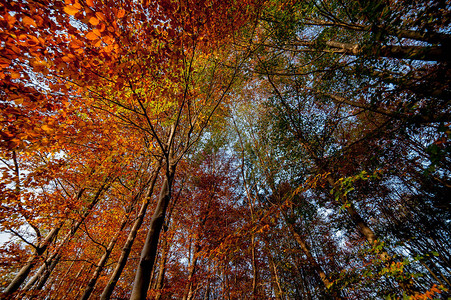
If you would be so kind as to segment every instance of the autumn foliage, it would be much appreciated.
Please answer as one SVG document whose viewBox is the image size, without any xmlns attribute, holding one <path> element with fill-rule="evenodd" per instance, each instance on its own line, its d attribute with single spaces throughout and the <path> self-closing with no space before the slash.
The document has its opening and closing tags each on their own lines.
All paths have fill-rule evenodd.
<svg viewBox="0 0 451 300">
<path fill-rule="evenodd" d="M 118 1 L 78 0 L 8 1 L 0 1 L 0 256 L 0 299 L 427 299 L 448 299 L 451 287 L 450 242 L 450 110 L 450 6 L 446 1 L 338 1 L 248 0 L 238 1 L 196 0 Z"/>
</svg>

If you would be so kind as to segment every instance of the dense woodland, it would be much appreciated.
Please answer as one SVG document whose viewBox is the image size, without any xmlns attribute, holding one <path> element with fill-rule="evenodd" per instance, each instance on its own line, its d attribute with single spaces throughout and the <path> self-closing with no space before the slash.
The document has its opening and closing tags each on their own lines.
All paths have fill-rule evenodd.
<svg viewBox="0 0 451 300">
<path fill-rule="evenodd" d="M 449 1 L 365 0 L 239 0 L 0 0 L 0 168 L 0 230 L 3 240 L 0 250 L 0 299 L 447 299 L 451 294 L 451 142 L 451 69 L 451 5 Z"/>
</svg>

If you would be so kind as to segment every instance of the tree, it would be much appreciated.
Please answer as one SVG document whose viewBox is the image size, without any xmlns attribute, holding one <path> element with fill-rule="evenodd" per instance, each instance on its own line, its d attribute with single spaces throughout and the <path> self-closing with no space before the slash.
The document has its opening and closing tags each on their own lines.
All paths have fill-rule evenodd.
<svg viewBox="0 0 451 300">
<path fill-rule="evenodd" d="M 451 268 L 449 250 L 450 219 L 448 195 L 450 186 L 449 71 L 449 5 L 443 1 L 323 1 L 261 0 L 231 1 L 205 0 L 112 1 L 44 1 L 0 2 L 0 143 L 2 176 L 0 182 L 0 231 L 11 235 L 11 240 L 0 246 L 2 299 L 24 298 L 239 299 L 340 299 L 395 298 L 430 299 L 449 296 Z"/>
</svg>

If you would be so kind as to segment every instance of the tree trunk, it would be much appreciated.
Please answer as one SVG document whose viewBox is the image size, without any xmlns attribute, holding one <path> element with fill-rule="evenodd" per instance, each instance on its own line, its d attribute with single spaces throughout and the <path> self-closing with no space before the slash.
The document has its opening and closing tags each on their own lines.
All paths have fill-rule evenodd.
<svg viewBox="0 0 451 300">
<path fill-rule="evenodd" d="M 121 233 L 124 229 L 129 219 L 131 211 L 136 204 L 136 202 L 139 198 L 139 194 L 134 197 L 135 198 L 126 210 L 126 213 L 121 223 L 114 236 L 108 245 L 95 270 L 93 275 L 88 283 L 87 287 L 84 292 L 84 293 L 80 299 L 83 300 L 88 300 L 94 289 L 96 283 L 114 247 Z"/>
<path fill-rule="evenodd" d="M 156 294 L 155 296 L 155 300 L 159 300 L 160 299 L 162 294 L 161 290 L 163 287 L 164 280 L 166 268 L 166 264 L 169 251 L 169 245 L 166 240 L 165 240 L 162 246 L 162 252 L 159 266 L 159 270 L 157 279 L 155 285 Z"/>
<path fill-rule="evenodd" d="M 35 250 L 35 254 L 28 259 L 27 263 L 23 266 L 19 272 L 8 286 L 3 292 L 1 296 L 2 299 L 8 299 L 12 294 L 18 290 L 20 286 L 26 279 L 31 270 L 38 261 L 42 255 L 47 249 L 48 247 L 56 237 L 64 222 L 60 222 L 60 224 L 49 232 L 44 240 L 39 245 Z"/>
<path fill-rule="evenodd" d="M 149 229 L 141 254 L 140 262 L 137 270 L 130 300 L 142 300 L 146 299 L 147 291 L 149 287 L 151 274 L 157 252 L 159 237 L 165 218 L 166 211 L 171 197 L 172 185 L 175 173 L 175 165 L 169 163 L 168 170 L 163 183 L 156 208 L 150 222 Z"/>
<path fill-rule="evenodd" d="M 335 293 L 330 293 L 328 290 L 332 283 L 322 268 L 317 262 L 311 253 L 310 248 L 304 240 L 296 230 L 293 225 L 286 220 L 286 224 L 287 224 L 291 233 L 298 244 L 306 256 L 308 261 L 313 267 L 320 278 L 325 292 L 331 299 L 343 299 Z"/>
<path fill-rule="evenodd" d="M 200 251 L 199 241 L 199 237 L 197 237 L 195 243 L 193 251 L 193 259 L 188 269 L 188 274 L 187 283 L 185 289 L 185 293 L 183 299 L 184 300 L 191 300 L 193 296 L 193 278 L 196 271 L 197 261 L 198 252 Z"/>
<path fill-rule="evenodd" d="M 140 210 L 126 241 L 122 249 L 121 255 L 111 276 L 108 283 L 104 289 L 100 297 L 101 300 L 108 300 L 111 296 L 119 278 L 122 272 L 125 267 L 127 261 L 133 244 L 136 237 L 137 233 L 141 226 L 148 206 L 150 202 L 156 182 L 161 166 L 161 161 L 159 161 L 156 166 L 152 176 L 150 184 L 141 206 Z"/>
<path fill-rule="evenodd" d="M 281 50 L 285 50 L 295 52 L 331 52 L 354 56 L 369 54 L 378 57 L 382 57 L 402 59 L 412 59 L 426 61 L 441 61 L 445 62 L 450 60 L 446 47 L 442 46 L 406 46 L 388 45 L 384 46 L 374 45 L 370 50 L 363 49 L 358 44 L 346 43 L 334 41 L 329 41 L 325 42 L 326 48 L 314 48 L 315 43 L 310 41 L 296 41 L 288 46 L 294 48 L 284 48 Z M 282 48 L 280 46 L 272 45 L 264 45 L 267 46 L 277 48 Z M 298 49 L 299 46 L 305 47 Z"/>
<path fill-rule="evenodd" d="M 283 293 L 280 282 L 276 264 L 275 265 L 274 259 L 269 250 L 268 253 L 268 257 L 270 270 L 271 276 L 271 284 L 275 296 L 275 300 L 282 300 L 283 294 Z"/>
<path fill-rule="evenodd" d="M 39 280 L 35 288 L 37 290 L 38 290 L 42 289 L 50 276 L 51 273 L 56 266 L 59 262 L 61 257 L 61 255 L 59 252 L 58 255 L 53 259 L 51 261 L 50 265 L 46 266 L 44 269 L 44 271 L 40 276 Z"/>
<path fill-rule="evenodd" d="M 54 268 L 59 261 L 61 257 L 61 253 L 64 247 L 71 239 L 75 234 L 81 225 L 91 212 L 95 205 L 100 201 L 100 197 L 103 191 L 109 189 L 109 185 L 105 182 L 97 191 L 92 201 L 90 202 L 81 218 L 72 226 L 70 230 L 66 235 L 64 239 L 54 252 L 49 256 L 41 267 L 38 271 L 30 280 L 23 289 L 28 290 L 37 290 L 42 289 Z M 77 197 L 80 199 L 84 191 L 84 188 L 78 193 Z M 36 288 L 32 286 L 38 281 Z"/>
</svg>

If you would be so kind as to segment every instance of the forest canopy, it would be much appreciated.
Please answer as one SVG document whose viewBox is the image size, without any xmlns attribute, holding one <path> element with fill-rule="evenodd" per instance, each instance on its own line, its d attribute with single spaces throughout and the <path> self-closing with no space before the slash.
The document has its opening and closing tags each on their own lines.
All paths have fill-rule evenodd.
<svg viewBox="0 0 451 300">
<path fill-rule="evenodd" d="M 451 155 L 451 86 L 451 10 L 449 1 L 365 0 L 342 1 L 256 0 L 117 0 L 0 0 L 0 236 L 0 299 L 346 299 L 448 299 L 451 295 Z"/>
</svg>

